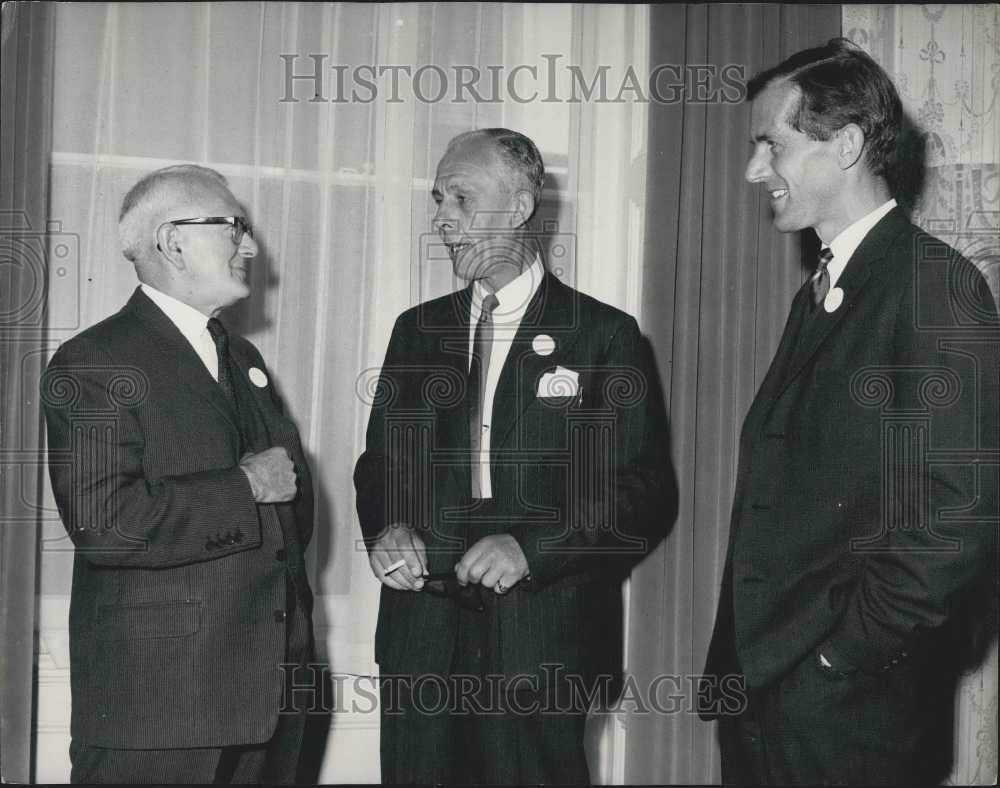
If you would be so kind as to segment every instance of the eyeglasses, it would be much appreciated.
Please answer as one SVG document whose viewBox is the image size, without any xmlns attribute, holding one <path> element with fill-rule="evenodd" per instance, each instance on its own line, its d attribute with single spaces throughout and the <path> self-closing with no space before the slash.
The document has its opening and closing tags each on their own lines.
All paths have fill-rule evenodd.
<svg viewBox="0 0 1000 788">
<path fill-rule="evenodd" d="M 455 602 L 464 608 L 478 612 L 483 612 L 485 608 L 482 595 L 482 586 L 477 583 L 470 583 L 464 586 L 460 585 L 454 572 L 448 572 L 432 573 L 423 575 L 424 585 L 422 589 L 435 596 L 452 598 Z"/>
<path fill-rule="evenodd" d="M 231 226 L 231 234 L 233 242 L 238 245 L 242 242 L 244 235 L 248 235 L 252 240 L 254 236 L 252 228 L 247 220 L 240 216 L 226 216 L 224 217 L 206 217 L 171 220 L 165 223 L 176 225 L 211 225 L 226 224 Z"/>
</svg>

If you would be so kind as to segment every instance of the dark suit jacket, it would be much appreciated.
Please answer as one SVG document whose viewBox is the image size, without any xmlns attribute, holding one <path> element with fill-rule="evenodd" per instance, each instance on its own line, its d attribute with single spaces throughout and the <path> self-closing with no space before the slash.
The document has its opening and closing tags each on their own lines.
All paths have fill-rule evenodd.
<svg viewBox="0 0 1000 788">
<path fill-rule="evenodd" d="M 841 671 L 876 675 L 904 664 L 920 665 L 943 624 L 950 620 L 971 582 L 995 561 L 997 496 L 996 452 L 998 343 L 996 308 L 985 282 L 973 266 L 942 242 L 923 233 L 895 208 L 870 231 L 850 260 L 838 284 L 845 296 L 838 310 L 812 312 L 808 284 L 796 296 L 777 354 L 749 411 L 742 429 L 725 580 L 706 672 L 713 674 L 731 670 L 733 649 L 752 689 L 769 687 L 819 650 Z M 854 724 L 851 708 L 844 709 L 844 731 Z"/>
<path fill-rule="evenodd" d="M 532 576 L 502 598 L 484 590 L 496 622 L 491 649 L 496 668 L 504 674 L 537 676 L 539 689 L 545 686 L 541 663 L 555 663 L 582 677 L 604 667 L 597 664 L 607 655 L 608 627 L 604 614 L 627 566 L 650 549 L 657 525 L 671 522 L 677 505 L 664 415 L 649 351 L 632 317 L 567 287 L 546 273 L 520 325 L 498 382 L 491 422 L 491 502 L 473 504 L 470 498 L 468 415 L 464 395 L 468 361 L 471 287 L 409 309 L 398 318 L 391 337 L 368 425 L 366 448 L 355 469 L 358 513 L 369 544 L 391 523 L 406 522 L 418 528 L 427 546 L 429 571 L 449 571 L 469 546 L 486 534 L 508 533 L 518 539 Z M 455 636 L 457 606 L 423 592 L 399 592 L 383 587 L 374 652 L 383 674 L 448 674 Z M 541 400 L 536 395 L 540 377 L 560 366 L 580 373 L 578 394 Z M 556 342 L 551 356 L 533 350 L 534 338 L 546 334 Z"/>
<path fill-rule="evenodd" d="M 312 603 L 302 557 L 312 529 L 312 485 L 297 431 L 283 413 L 270 381 L 262 388 L 248 382 L 250 368 L 266 369 L 259 352 L 243 338 L 231 336 L 231 354 L 240 372 L 235 382 L 255 406 L 246 416 L 253 451 L 280 444 L 288 449 L 299 473 L 300 493 L 291 504 L 256 505 L 247 479 L 239 467 L 240 438 L 234 414 L 222 391 L 176 326 L 139 288 L 121 311 L 61 345 L 41 381 L 48 430 L 50 474 L 59 511 L 76 548 L 70 616 L 72 737 L 91 746 L 125 748 L 185 748 L 266 742 L 275 728 L 283 685 L 278 665 L 285 660 L 286 567 L 308 618 Z"/>
</svg>

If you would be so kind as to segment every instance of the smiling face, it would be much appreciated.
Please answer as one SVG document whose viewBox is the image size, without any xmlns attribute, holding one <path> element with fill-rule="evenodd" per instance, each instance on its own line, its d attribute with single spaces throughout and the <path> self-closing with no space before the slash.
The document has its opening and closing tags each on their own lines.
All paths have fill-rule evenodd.
<svg viewBox="0 0 1000 788">
<path fill-rule="evenodd" d="M 524 264 L 525 250 L 522 228 L 526 220 L 523 196 L 519 197 L 509 169 L 500 159 L 491 140 L 484 138 L 472 138 L 450 149 L 439 163 L 432 193 L 437 209 L 432 224 L 447 247 L 456 276 L 465 281 L 487 279 L 494 291 L 520 273 Z"/>
<path fill-rule="evenodd" d="M 236 230 L 229 224 L 206 224 L 202 225 L 167 225 L 169 251 L 179 262 L 173 268 L 173 295 L 206 315 L 215 315 L 222 309 L 250 295 L 247 266 L 249 260 L 257 255 L 258 247 L 249 234 L 244 234 L 239 243 L 235 243 Z M 170 219 L 231 216 L 245 217 L 242 207 L 226 188 L 199 188 L 192 191 L 190 199 L 170 210 Z"/>
<path fill-rule="evenodd" d="M 800 91 L 794 84 L 784 80 L 777 80 L 767 86 L 753 102 L 751 110 L 751 128 L 753 151 L 744 175 L 749 182 L 762 184 L 768 193 L 776 227 L 780 232 L 791 232 L 811 227 L 827 243 L 847 224 L 842 208 L 844 185 L 843 171 L 838 158 L 839 140 L 836 134 L 826 141 L 812 139 L 806 134 L 791 127 L 788 122 L 798 106 Z"/>
</svg>

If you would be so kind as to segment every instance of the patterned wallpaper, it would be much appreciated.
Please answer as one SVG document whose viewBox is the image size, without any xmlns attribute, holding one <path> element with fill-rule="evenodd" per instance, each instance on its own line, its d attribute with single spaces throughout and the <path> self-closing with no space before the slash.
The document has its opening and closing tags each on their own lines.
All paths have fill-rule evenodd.
<svg viewBox="0 0 1000 788">
<path fill-rule="evenodd" d="M 909 117 L 923 136 L 925 173 L 914 211 L 915 222 L 953 245 L 980 267 L 990 281 L 994 294 L 1000 302 L 1000 100 L 1000 4 L 927 4 L 923 5 L 844 5 L 843 10 L 843 34 L 868 51 L 893 77 Z"/>
</svg>

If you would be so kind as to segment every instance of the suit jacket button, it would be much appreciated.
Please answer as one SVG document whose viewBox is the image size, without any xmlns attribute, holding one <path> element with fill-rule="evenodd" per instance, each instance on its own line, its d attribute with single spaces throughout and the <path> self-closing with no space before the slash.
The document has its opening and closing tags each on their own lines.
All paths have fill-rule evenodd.
<svg viewBox="0 0 1000 788">
<path fill-rule="evenodd" d="M 284 562 L 286 559 L 286 553 L 285 549 L 278 549 L 275 554 L 275 559 L 279 562 Z"/>
<path fill-rule="evenodd" d="M 278 623 L 285 621 L 286 617 L 286 612 L 282 610 L 275 610 L 273 616 L 274 614 L 274 621 Z"/>
</svg>

